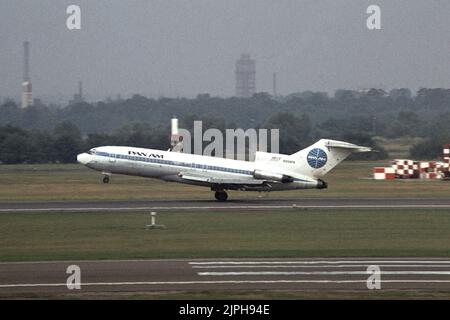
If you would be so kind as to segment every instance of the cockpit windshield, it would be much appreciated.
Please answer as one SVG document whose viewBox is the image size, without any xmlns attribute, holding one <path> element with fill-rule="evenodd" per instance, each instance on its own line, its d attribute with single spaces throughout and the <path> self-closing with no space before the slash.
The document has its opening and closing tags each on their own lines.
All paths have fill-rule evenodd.
<svg viewBox="0 0 450 320">
<path fill-rule="evenodd" d="M 90 149 L 88 152 L 88 154 L 93 155 L 95 155 L 96 151 L 95 149 Z"/>
</svg>

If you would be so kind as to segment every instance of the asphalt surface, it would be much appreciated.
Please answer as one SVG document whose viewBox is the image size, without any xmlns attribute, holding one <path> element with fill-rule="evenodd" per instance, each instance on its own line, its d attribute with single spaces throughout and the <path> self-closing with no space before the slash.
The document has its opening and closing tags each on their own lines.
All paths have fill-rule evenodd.
<svg viewBox="0 0 450 320">
<path fill-rule="evenodd" d="M 238 209 L 245 210 L 290 209 L 290 208 L 323 209 L 337 209 L 341 208 L 346 209 L 400 209 L 404 208 L 443 209 L 450 209 L 450 199 L 440 198 L 379 198 L 355 199 L 311 198 L 289 199 L 263 198 L 259 199 L 231 200 L 225 202 L 220 202 L 213 200 L 144 200 L 116 201 L 54 201 L 32 202 L 0 202 L 0 212 L 23 212 L 74 211 L 90 212 L 113 211 L 137 211 L 160 210 L 194 210 L 229 209 L 234 210 Z"/>
<path fill-rule="evenodd" d="M 127 292 L 198 291 L 233 290 L 301 290 L 305 289 L 330 290 L 368 290 L 367 282 L 374 285 L 378 279 L 381 289 L 409 289 L 450 290 L 450 260 L 418 258 L 338 258 L 334 259 L 322 258 L 313 259 L 228 259 L 206 260 L 148 260 L 102 261 L 36 262 L 0 263 L 0 297 L 22 293 Z M 80 267 L 80 278 L 69 282 L 69 284 L 80 284 L 80 289 L 69 289 L 67 285 L 69 275 L 66 268 L 73 265 Z M 379 270 L 379 279 L 373 276 Z M 379 269 L 370 269 L 370 266 L 375 266 Z"/>
</svg>

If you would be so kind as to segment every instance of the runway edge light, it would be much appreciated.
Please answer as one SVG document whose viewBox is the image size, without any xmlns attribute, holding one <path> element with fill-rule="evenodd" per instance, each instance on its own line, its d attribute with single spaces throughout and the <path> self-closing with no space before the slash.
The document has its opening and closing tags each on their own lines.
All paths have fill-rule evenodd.
<svg viewBox="0 0 450 320">
<path fill-rule="evenodd" d="M 145 226 L 147 230 L 158 229 L 165 229 L 165 225 L 161 225 L 156 223 L 156 217 L 157 213 L 152 211 L 151 213 L 150 211 L 151 220 L 151 224 Z"/>
</svg>

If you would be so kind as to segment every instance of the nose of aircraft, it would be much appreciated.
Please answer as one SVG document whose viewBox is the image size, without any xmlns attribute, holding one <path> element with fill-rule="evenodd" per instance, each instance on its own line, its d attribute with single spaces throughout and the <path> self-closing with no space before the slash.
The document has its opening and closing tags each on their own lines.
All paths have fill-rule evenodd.
<svg viewBox="0 0 450 320">
<path fill-rule="evenodd" d="M 82 164 L 85 165 L 89 162 L 89 155 L 85 153 L 81 153 L 83 154 L 78 154 L 77 157 L 77 161 Z"/>
</svg>

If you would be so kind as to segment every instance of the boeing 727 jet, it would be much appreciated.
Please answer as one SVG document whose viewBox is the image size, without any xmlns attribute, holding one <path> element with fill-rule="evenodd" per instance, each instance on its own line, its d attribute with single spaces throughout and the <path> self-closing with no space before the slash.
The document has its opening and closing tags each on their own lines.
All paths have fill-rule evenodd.
<svg viewBox="0 0 450 320">
<path fill-rule="evenodd" d="M 328 187 L 327 183 L 322 179 L 328 172 L 354 152 L 368 152 L 372 149 L 345 142 L 323 139 L 312 145 L 291 155 L 262 152 L 257 151 L 253 162 L 168 151 L 118 146 L 106 146 L 94 148 L 77 156 L 78 162 L 92 169 L 103 172 L 103 182 L 108 184 L 111 174 L 120 174 L 153 178 L 162 180 L 209 187 L 215 192 L 215 198 L 219 201 L 226 201 L 228 197 L 226 190 L 257 191 L 275 191 L 301 189 L 323 189 Z"/>
</svg>

